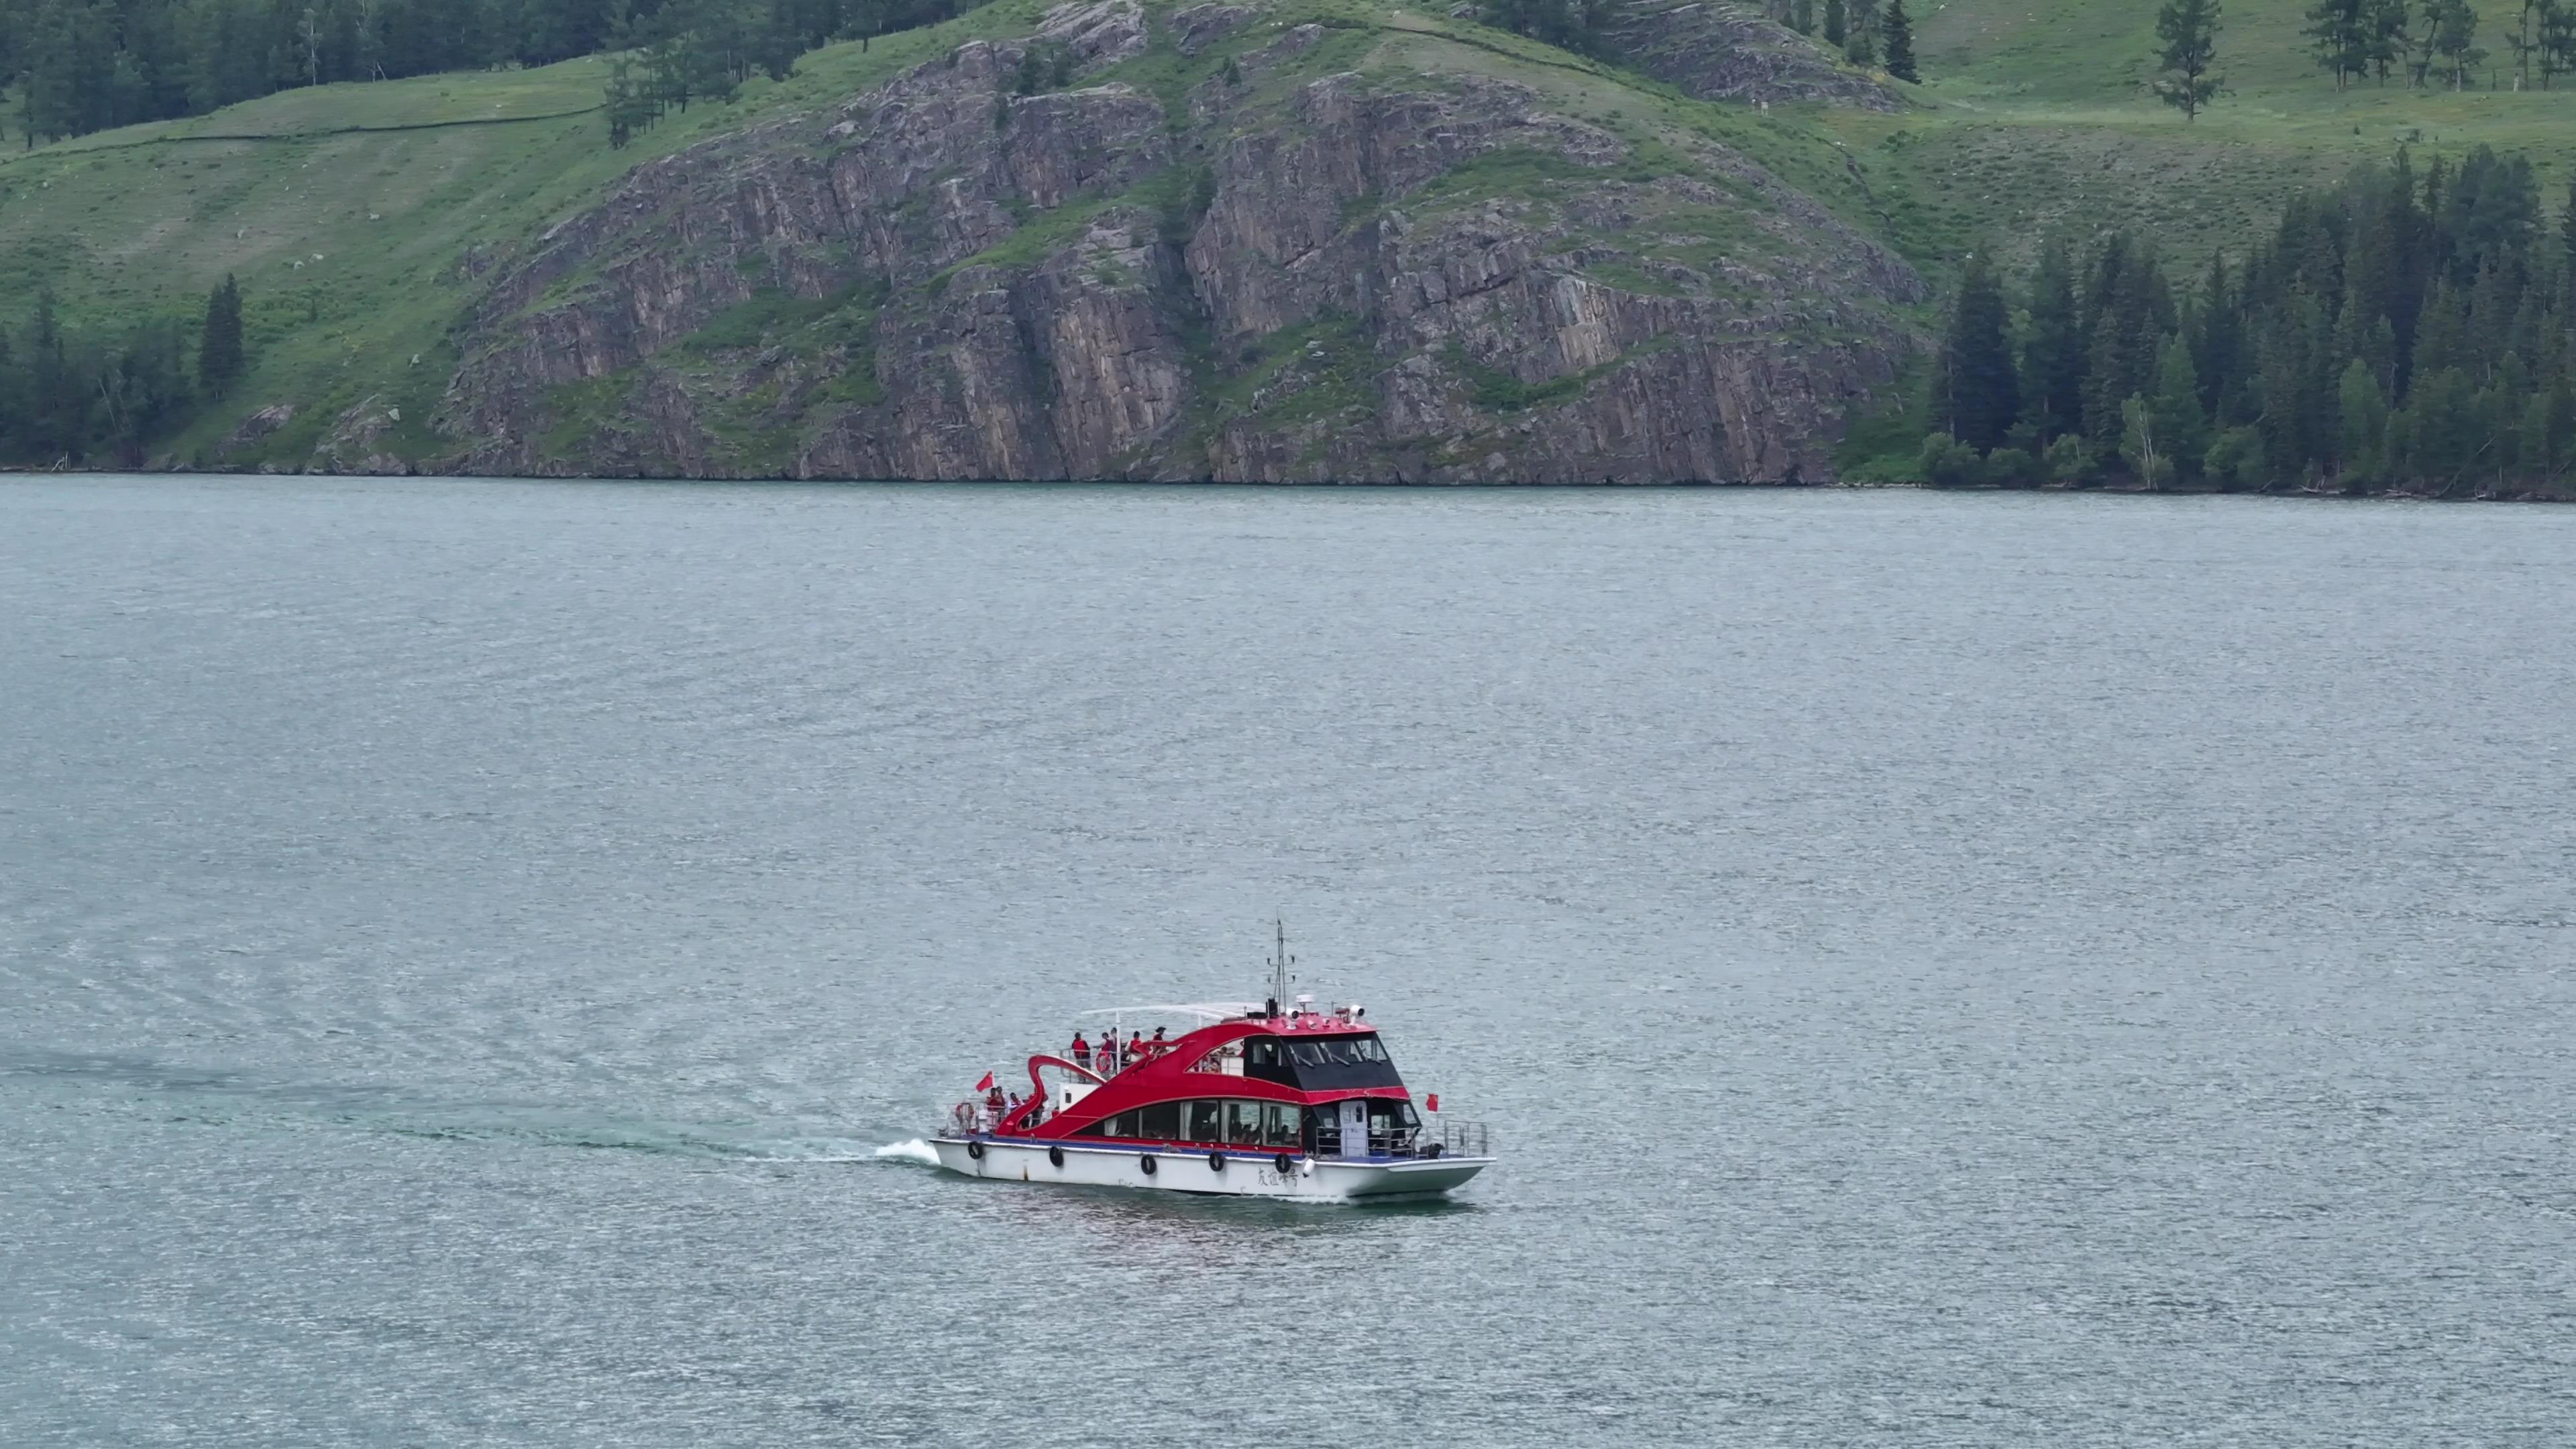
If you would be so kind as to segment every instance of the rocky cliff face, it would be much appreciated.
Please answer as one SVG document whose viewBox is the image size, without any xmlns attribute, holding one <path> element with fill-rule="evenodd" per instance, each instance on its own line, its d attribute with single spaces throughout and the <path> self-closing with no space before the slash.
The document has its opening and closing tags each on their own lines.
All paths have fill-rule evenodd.
<svg viewBox="0 0 2576 1449">
<path fill-rule="evenodd" d="M 1703 99 L 1749 102 L 1821 102 L 1886 112 L 1901 111 L 1905 102 L 1885 84 L 1829 55 L 1821 46 L 1747 5 L 1721 0 L 1631 0 L 1613 12 L 1609 44 L 1623 63 Z"/>
<path fill-rule="evenodd" d="M 1132 0 L 1062 5 L 1028 38 L 972 41 L 827 115 L 749 130 L 638 168 L 601 206 L 554 229 L 522 264 L 500 271 L 465 326 L 466 355 L 437 423 L 471 471 L 952 479 L 1063 478 L 1496 482 L 1824 481 L 1845 415 L 1882 398 L 1918 340 L 1897 308 L 1924 295 L 1910 268 L 1708 127 L 1665 122 L 1645 95 L 1602 109 L 1602 79 L 1425 23 L 1327 26 L 1234 4 L 1149 13 Z M 1072 77 L 1060 90 L 1019 93 L 1061 56 Z"/>
</svg>

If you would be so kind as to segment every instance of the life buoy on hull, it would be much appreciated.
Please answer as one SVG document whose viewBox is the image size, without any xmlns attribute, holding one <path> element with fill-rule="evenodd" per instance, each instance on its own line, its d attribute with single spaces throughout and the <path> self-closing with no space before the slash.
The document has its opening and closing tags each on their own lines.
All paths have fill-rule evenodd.
<svg viewBox="0 0 2576 1449">
<path fill-rule="evenodd" d="M 1051 1165 L 1061 1170 L 1065 1163 L 1064 1151 L 1060 1145 L 1051 1145 L 1048 1154 Z"/>
<path fill-rule="evenodd" d="M 1151 1154 L 1146 1154 L 1140 1157 L 1140 1166 L 1143 1173 L 1149 1176 L 1155 1175 L 1158 1170 L 1157 1158 Z"/>
<path fill-rule="evenodd" d="M 1290 1154 L 1282 1152 L 1275 1155 L 1273 1160 L 1275 1170 L 1283 1176 L 1291 1172 L 1293 1167 L 1293 1159 Z"/>
<path fill-rule="evenodd" d="M 1222 1173 L 1226 1166 L 1227 1159 L 1223 1151 L 1211 1151 L 1208 1155 L 1208 1162 L 1212 1171 Z"/>
<path fill-rule="evenodd" d="M 985 1155 L 984 1145 L 979 1141 L 971 1141 L 967 1142 L 967 1152 L 970 1159 L 981 1161 Z"/>
</svg>

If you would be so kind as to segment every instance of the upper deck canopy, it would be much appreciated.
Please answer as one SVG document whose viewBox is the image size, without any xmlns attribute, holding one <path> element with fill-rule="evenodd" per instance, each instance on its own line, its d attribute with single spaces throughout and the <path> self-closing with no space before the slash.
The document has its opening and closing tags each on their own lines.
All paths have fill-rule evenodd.
<svg viewBox="0 0 2576 1449">
<path fill-rule="evenodd" d="M 1107 1016 L 1115 1017 L 1169 1015 L 1193 1017 L 1205 1021 L 1212 1021 L 1246 1017 L 1258 1017 L 1266 1003 L 1256 1002 L 1217 1002 L 1153 1004 L 1088 1010 L 1079 1014 L 1090 1017 Z"/>
</svg>

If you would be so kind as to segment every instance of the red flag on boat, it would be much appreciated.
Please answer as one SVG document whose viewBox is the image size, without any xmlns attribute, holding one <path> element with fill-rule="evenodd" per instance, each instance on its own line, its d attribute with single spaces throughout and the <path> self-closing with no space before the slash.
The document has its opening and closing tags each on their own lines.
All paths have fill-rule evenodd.
<svg viewBox="0 0 2576 1449">
<path fill-rule="evenodd" d="M 988 1071 L 975 1085 L 974 1090 L 981 1092 L 989 1090 L 996 1084 L 992 1072 Z"/>
<path fill-rule="evenodd" d="M 1426 1097 L 1426 1110 L 1435 1113 L 1439 1111 L 1439 1101 L 1438 1094 L 1432 1093 Z"/>
</svg>

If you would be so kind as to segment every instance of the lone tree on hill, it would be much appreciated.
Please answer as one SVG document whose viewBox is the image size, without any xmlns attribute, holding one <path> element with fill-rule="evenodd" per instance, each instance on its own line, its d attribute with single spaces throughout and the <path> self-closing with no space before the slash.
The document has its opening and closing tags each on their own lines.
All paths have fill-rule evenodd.
<svg viewBox="0 0 2576 1449">
<path fill-rule="evenodd" d="M 2160 57 L 2163 74 L 2154 84 L 2155 93 L 2166 103 L 2184 111 L 2188 124 L 2219 92 L 2222 79 L 2210 71 L 2215 59 L 2215 39 L 2220 27 L 2220 0 L 2167 0 L 2157 15 L 2156 30 L 2164 45 Z"/>
<path fill-rule="evenodd" d="M 240 290 L 230 274 L 209 296 L 201 337 L 199 355 L 199 381 L 208 395 L 220 397 L 228 393 L 245 370 L 246 360 L 243 333 Z"/>
<path fill-rule="evenodd" d="M 1906 13 L 1905 0 L 1892 0 L 1881 21 L 1884 67 L 1892 77 L 1908 83 L 1920 84 L 1913 46 L 1910 17 Z"/>
</svg>

